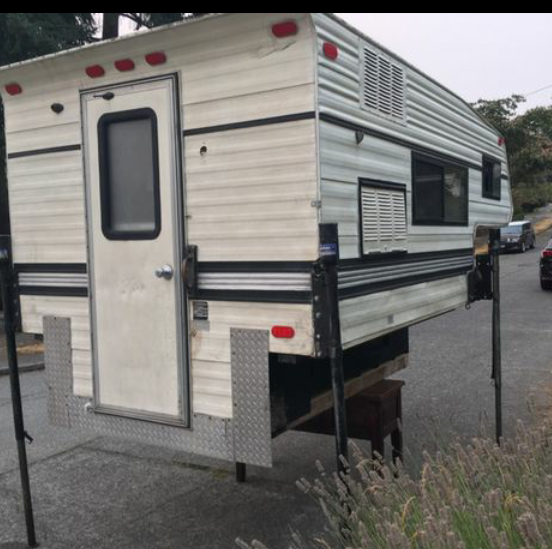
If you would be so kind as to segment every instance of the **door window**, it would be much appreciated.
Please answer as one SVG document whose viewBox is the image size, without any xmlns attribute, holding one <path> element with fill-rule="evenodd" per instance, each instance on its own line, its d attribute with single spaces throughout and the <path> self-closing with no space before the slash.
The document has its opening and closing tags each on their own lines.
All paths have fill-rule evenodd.
<svg viewBox="0 0 552 549">
<path fill-rule="evenodd" d="M 101 213 L 103 234 L 110 240 L 151 240 L 157 238 L 161 230 L 157 126 L 157 118 L 153 110 L 145 108 L 102 115 L 98 123 Z"/>
</svg>

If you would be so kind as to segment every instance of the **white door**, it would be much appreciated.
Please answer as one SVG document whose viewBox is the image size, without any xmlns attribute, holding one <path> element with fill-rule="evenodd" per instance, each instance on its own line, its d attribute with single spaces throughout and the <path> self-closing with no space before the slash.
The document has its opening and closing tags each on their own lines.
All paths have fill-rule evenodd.
<svg viewBox="0 0 552 549">
<path fill-rule="evenodd" d="M 87 92 L 82 95 L 84 131 L 89 251 L 91 316 L 93 340 L 95 405 L 97 411 L 170 423 L 186 424 L 188 403 L 186 356 L 186 330 L 184 324 L 184 290 L 181 278 L 182 242 L 182 206 L 179 169 L 178 111 L 175 99 L 175 82 L 172 77 Z"/>
</svg>

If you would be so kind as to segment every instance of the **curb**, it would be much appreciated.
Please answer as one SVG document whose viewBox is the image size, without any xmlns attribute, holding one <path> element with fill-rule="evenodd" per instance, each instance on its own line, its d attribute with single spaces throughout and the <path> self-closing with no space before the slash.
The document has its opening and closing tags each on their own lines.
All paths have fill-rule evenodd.
<svg viewBox="0 0 552 549">
<path fill-rule="evenodd" d="M 21 374 L 31 372 L 40 371 L 45 369 L 45 365 L 44 362 L 36 362 L 38 363 L 33 363 L 21 366 L 19 366 L 19 373 Z M 6 367 L 0 367 L 0 377 L 9 375 L 9 369 Z"/>
</svg>

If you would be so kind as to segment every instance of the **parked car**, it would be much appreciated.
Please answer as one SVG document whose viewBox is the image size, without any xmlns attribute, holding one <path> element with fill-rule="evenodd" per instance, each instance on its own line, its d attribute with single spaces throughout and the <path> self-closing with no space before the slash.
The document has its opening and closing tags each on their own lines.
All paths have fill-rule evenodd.
<svg viewBox="0 0 552 549">
<path fill-rule="evenodd" d="M 528 249 L 534 249 L 536 242 L 536 235 L 532 223 L 528 221 L 518 221 L 511 223 L 507 226 L 501 229 L 501 237 L 500 239 L 501 251 L 507 251 L 514 250 L 523 253 Z"/>
<path fill-rule="evenodd" d="M 541 285 L 542 289 L 548 290 L 552 290 L 552 240 L 550 240 L 545 248 L 541 251 L 540 266 L 540 277 Z"/>
</svg>

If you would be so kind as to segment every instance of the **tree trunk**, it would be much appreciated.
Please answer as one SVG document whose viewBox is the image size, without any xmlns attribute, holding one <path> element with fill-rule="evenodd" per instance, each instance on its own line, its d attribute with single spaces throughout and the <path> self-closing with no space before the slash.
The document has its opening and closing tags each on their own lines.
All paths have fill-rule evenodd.
<svg viewBox="0 0 552 549">
<path fill-rule="evenodd" d="M 103 13 L 102 39 L 109 39 L 118 37 L 119 33 L 119 21 L 120 13 Z"/>
</svg>

